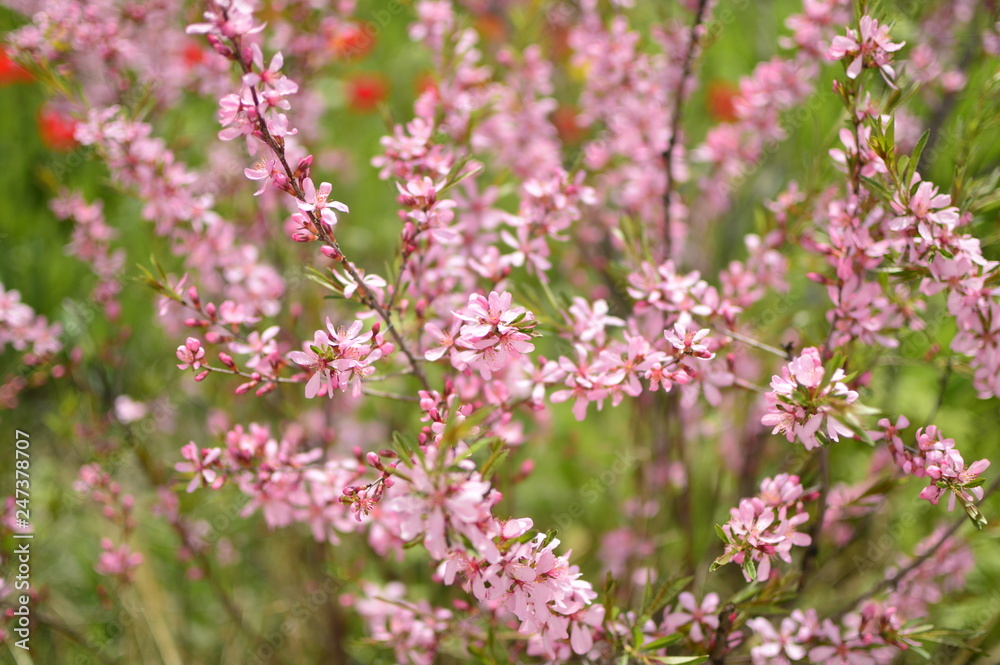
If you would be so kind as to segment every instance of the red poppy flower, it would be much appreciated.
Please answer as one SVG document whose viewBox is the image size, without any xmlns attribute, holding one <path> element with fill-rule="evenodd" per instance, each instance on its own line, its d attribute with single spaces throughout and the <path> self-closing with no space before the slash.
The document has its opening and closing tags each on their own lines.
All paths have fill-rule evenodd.
<svg viewBox="0 0 1000 665">
<path fill-rule="evenodd" d="M 577 113 L 575 108 L 570 105 L 561 105 L 552 113 L 552 121 L 562 142 L 566 144 L 576 144 L 582 139 L 584 131 L 577 122 Z"/>
<path fill-rule="evenodd" d="M 30 82 L 33 78 L 31 74 L 25 69 L 12 60 L 4 48 L 0 45 L 0 87 L 22 82 Z"/>
<path fill-rule="evenodd" d="M 355 75 L 347 81 L 348 106 L 353 111 L 360 113 L 371 113 L 386 99 L 389 88 L 388 83 L 382 75 L 367 73 L 363 73 Z"/>
<path fill-rule="evenodd" d="M 733 122 L 738 119 L 734 102 L 735 98 L 739 95 L 739 89 L 732 84 L 724 81 L 713 81 L 707 85 L 707 102 L 709 113 L 715 120 L 725 122 Z"/>
<path fill-rule="evenodd" d="M 359 24 L 350 24 L 338 28 L 330 38 L 329 43 L 331 49 L 336 57 L 341 59 L 358 60 L 366 56 L 373 49 L 375 42 L 374 35 L 367 31 Z"/>
<path fill-rule="evenodd" d="M 60 151 L 69 151 L 75 148 L 78 144 L 74 137 L 77 121 L 71 117 L 57 110 L 44 106 L 38 114 L 38 127 L 40 136 L 44 145 L 50 149 Z"/>
</svg>

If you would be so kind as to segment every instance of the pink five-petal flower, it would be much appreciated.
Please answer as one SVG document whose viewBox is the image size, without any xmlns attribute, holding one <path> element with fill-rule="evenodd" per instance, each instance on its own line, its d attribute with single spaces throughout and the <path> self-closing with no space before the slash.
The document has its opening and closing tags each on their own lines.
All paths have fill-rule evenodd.
<svg viewBox="0 0 1000 665">
<path fill-rule="evenodd" d="M 182 456 L 189 461 L 175 464 L 175 470 L 181 473 L 193 473 L 194 476 L 187 487 L 187 492 L 191 493 L 200 486 L 205 486 L 217 489 L 222 486 L 225 479 L 212 468 L 219 459 L 222 452 L 220 448 L 200 449 L 193 441 L 181 448 Z"/>
</svg>

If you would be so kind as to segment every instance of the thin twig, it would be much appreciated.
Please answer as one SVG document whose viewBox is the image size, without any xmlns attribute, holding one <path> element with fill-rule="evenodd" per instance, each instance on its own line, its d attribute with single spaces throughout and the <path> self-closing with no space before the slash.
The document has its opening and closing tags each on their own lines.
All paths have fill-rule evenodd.
<svg viewBox="0 0 1000 665">
<path fill-rule="evenodd" d="M 941 131 L 945 121 L 957 103 L 958 91 L 950 91 L 944 95 L 939 104 L 935 109 L 928 129 L 930 133 L 924 149 L 921 154 L 918 170 L 922 171 L 926 170 L 929 160 L 934 153 L 935 148 L 941 137 Z M 965 75 L 974 59 L 974 56 L 979 45 L 979 32 L 973 28 L 958 66 L 958 71 Z M 970 25 L 976 25 L 977 13 L 970 22 Z"/>
<path fill-rule="evenodd" d="M 933 408 L 927 418 L 927 426 L 933 421 L 943 404 L 948 384 L 953 370 L 952 359 L 949 354 L 945 369 L 940 378 L 939 382 L 937 399 Z"/>
<path fill-rule="evenodd" d="M 333 250 L 337 259 L 357 285 L 357 292 L 365 304 L 375 311 L 385 323 L 388 331 L 413 368 L 413 373 L 421 383 L 425 390 L 430 390 L 430 385 L 418 363 L 416 358 L 394 325 L 389 314 L 383 307 L 373 292 L 364 283 L 360 274 L 343 252 L 335 238 L 327 233 L 316 209 L 306 213 L 311 219 L 322 241 Z M 268 146 L 279 160 L 292 187 L 296 198 L 305 202 L 305 194 L 287 160 L 283 141 L 279 142 L 271 135 L 265 119 L 258 113 L 256 125 L 261 138 Z M 238 36 L 231 40 L 233 44 L 234 59 L 240 66 L 244 74 L 248 73 L 252 70 L 242 54 L 242 39 Z M 260 103 L 255 86 L 249 86 L 255 108 L 260 108 Z"/>
<path fill-rule="evenodd" d="M 834 619 L 839 620 L 844 615 L 862 602 L 885 590 L 894 589 L 901 580 L 935 554 L 940 546 L 950 537 L 969 519 L 963 512 L 960 518 L 954 522 L 929 549 L 921 555 L 916 557 L 911 563 L 891 577 L 884 580 L 871 589 L 860 595 L 842 608 L 834 615 Z M 985 491 L 980 504 L 1000 485 L 1000 475 Z"/>
<path fill-rule="evenodd" d="M 728 603 L 720 612 L 718 616 L 718 623 L 710 656 L 710 661 L 712 665 L 724 665 L 728 649 L 728 637 L 731 630 L 736 613 L 736 608 L 734 604 Z"/>
<path fill-rule="evenodd" d="M 793 357 L 790 351 L 778 348 L 745 336 L 735 331 L 725 328 L 717 328 L 718 333 L 731 337 L 745 344 L 778 356 L 788 361 L 792 361 Z"/>
<path fill-rule="evenodd" d="M 420 401 L 418 397 L 410 395 L 403 395 L 381 391 L 369 388 L 362 387 L 362 392 L 367 395 L 376 397 L 380 397 L 399 401 L 414 402 L 418 402 Z"/>
<path fill-rule="evenodd" d="M 803 590 L 807 579 L 814 566 L 819 550 L 818 542 L 823 526 L 827 509 L 828 497 L 830 487 L 829 468 L 829 448 L 823 447 L 819 454 L 820 480 L 821 484 L 818 499 L 819 505 L 816 520 L 811 529 L 811 541 L 804 554 L 802 562 L 802 570 L 798 585 L 799 593 Z"/>
<path fill-rule="evenodd" d="M 703 22 L 709 0 L 699 0 L 695 18 L 689 33 L 688 47 L 686 52 L 681 76 L 675 91 L 674 106 L 671 118 L 671 127 L 668 145 L 662 156 L 663 160 L 666 180 L 663 198 L 664 206 L 664 221 L 665 225 L 664 238 L 667 259 L 672 255 L 671 223 L 670 206 L 673 188 L 672 165 L 673 157 L 678 141 L 682 116 L 684 92 L 685 87 L 693 66 L 694 56 L 700 37 L 699 31 Z"/>
</svg>

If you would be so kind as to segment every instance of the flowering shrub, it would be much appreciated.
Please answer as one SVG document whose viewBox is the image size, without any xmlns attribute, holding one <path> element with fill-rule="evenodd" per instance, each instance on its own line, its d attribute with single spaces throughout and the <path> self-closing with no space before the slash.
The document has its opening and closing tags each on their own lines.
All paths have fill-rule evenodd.
<svg viewBox="0 0 1000 665">
<path fill-rule="evenodd" d="M 1000 443 L 1000 261 L 995 250 L 999 24 L 985 2 L 782 1 L 782 34 L 751 46 L 740 24 L 765 19 L 745 2 L 578 2 L 179 0 L 9 0 L 0 63 L 0 92 L 45 98 L 34 140 L 57 165 L 12 172 L 47 189 L 45 208 L 8 234 L 43 253 L 31 263 L 5 242 L 0 304 L 0 350 L 9 372 L 0 389 L 8 429 L 36 427 L 35 469 L 33 530 L 39 552 L 72 527 L 72 565 L 30 583 L 34 662 L 687 663 L 828 663 L 967 662 L 998 648 L 998 594 L 973 595 L 997 578 L 990 460 Z M 17 492 L 6 500 L 0 534 L 7 545 L 26 531 Z M 0 605 L 15 608 L 15 561 L 5 549 Z M 0 632 L 16 651 L 20 625 L 12 608 L 0 617 Z M 33 276 L 55 261 L 74 270 L 70 279 Z M 90 635 L 95 620 L 116 628 Z"/>
</svg>

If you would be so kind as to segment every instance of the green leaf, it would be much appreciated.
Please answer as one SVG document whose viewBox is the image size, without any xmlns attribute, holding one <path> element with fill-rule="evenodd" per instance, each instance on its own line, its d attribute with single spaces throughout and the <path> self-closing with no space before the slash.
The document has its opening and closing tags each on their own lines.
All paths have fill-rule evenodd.
<svg viewBox="0 0 1000 665">
<path fill-rule="evenodd" d="M 751 557 L 749 555 L 745 557 L 742 567 L 743 569 L 750 578 L 750 579 L 755 581 L 757 578 L 757 571 L 756 566 Z"/>
<path fill-rule="evenodd" d="M 338 295 L 343 293 L 343 286 L 336 282 L 329 276 L 325 273 L 321 272 L 310 266 L 306 270 L 307 273 L 306 278 L 325 288 L 338 294 Z"/>
<path fill-rule="evenodd" d="M 486 445 L 494 443 L 498 441 L 498 437 L 485 437 L 470 445 L 467 450 L 457 457 L 460 461 L 471 457 L 486 446 Z"/>
<path fill-rule="evenodd" d="M 393 441 L 399 453 L 401 461 L 411 469 L 414 465 L 412 459 L 415 455 L 419 459 L 422 466 L 426 466 L 426 461 L 422 449 L 415 442 L 411 442 L 405 435 L 398 431 L 394 431 L 392 434 Z"/>
<path fill-rule="evenodd" d="M 738 605 L 749 599 L 756 594 L 760 587 L 759 582 L 752 582 L 738 592 L 730 599 L 728 604 Z"/>
<path fill-rule="evenodd" d="M 923 151 L 928 141 L 930 134 L 930 130 L 926 130 L 921 136 L 916 145 L 910 157 L 910 161 L 906 170 L 903 186 L 909 188 L 914 173 L 918 165 Z"/>
<path fill-rule="evenodd" d="M 688 664 L 693 665 L 699 663 L 703 663 L 707 661 L 710 656 L 704 655 L 700 656 L 647 656 L 646 658 L 653 661 L 670 665 L 684 665 Z"/>
<path fill-rule="evenodd" d="M 724 542 L 728 544 L 729 540 L 721 526 L 719 524 L 715 524 L 715 531 L 718 537 Z"/>
<path fill-rule="evenodd" d="M 897 176 L 902 183 L 906 186 L 905 174 L 908 166 L 910 162 L 910 157 L 907 155 L 903 155 L 898 159 L 897 164 Z"/>
<path fill-rule="evenodd" d="M 715 561 L 711 564 L 709 572 L 713 572 L 719 568 L 729 563 L 732 559 L 736 552 L 731 552 L 722 555 L 715 559 Z"/>
<path fill-rule="evenodd" d="M 477 168 L 458 174 L 457 169 L 464 166 L 468 159 L 465 159 L 452 170 L 455 175 L 449 174 L 446 184 L 436 193 L 439 195 L 445 192 L 467 178 L 477 174 L 483 171 L 484 167 L 481 166 Z"/>
<path fill-rule="evenodd" d="M 894 152 L 895 140 L 894 136 L 895 132 L 895 116 L 891 115 L 884 135 L 885 139 L 884 143 L 886 155 L 889 155 Z M 873 124 L 880 124 L 880 120 L 876 118 Z"/>
<path fill-rule="evenodd" d="M 641 623 L 637 622 L 632 628 L 632 638 L 633 644 L 637 646 L 643 642 L 643 635 Z"/>
<path fill-rule="evenodd" d="M 961 494 L 956 492 L 956 494 L 962 503 L 967 514 L 977 530 L 982 531 L 987 525 L 987 521 L 985 517 L 978 508 L 972 503 L 966 500 Z"/>
<path fill-rule="evenodd" d="M 682 633 L 674 633 L 674 634 L 656 639 L 642 646 L 641 650 L 646 651 L 651 651 L 666 647 L 675 643 L 681 640 L 686 636 Z"/>
<path fill-rule="evenodd" d="M 482 479 L 488 480 L 491 475 L 491 471 L 499 461 L 504 460 L 511 450 L 498 441 L 499 445 L 493 451 L 491 455 L 484 464 L 481 470 Z"/>
<path fill-rule="evenodd" d="M 867 190 L 876 195 L 882 202 L 887 203 L 891 201 L 892 195 L 888 188 L 885 185 L 878 181 L 869 177 L 862 176 L 861 179 Z"/>
<path fill-rule="evenodd" d="M 650 617 L 669 603 L 673 601 L 688 584 L 694 579 L 692 575 L 672 580 L 667 580 L 658 588 L 656 593 L 641 614 L 641 618 L 639 623 L 644 623 L 645 619 Z"/>
</svg>

